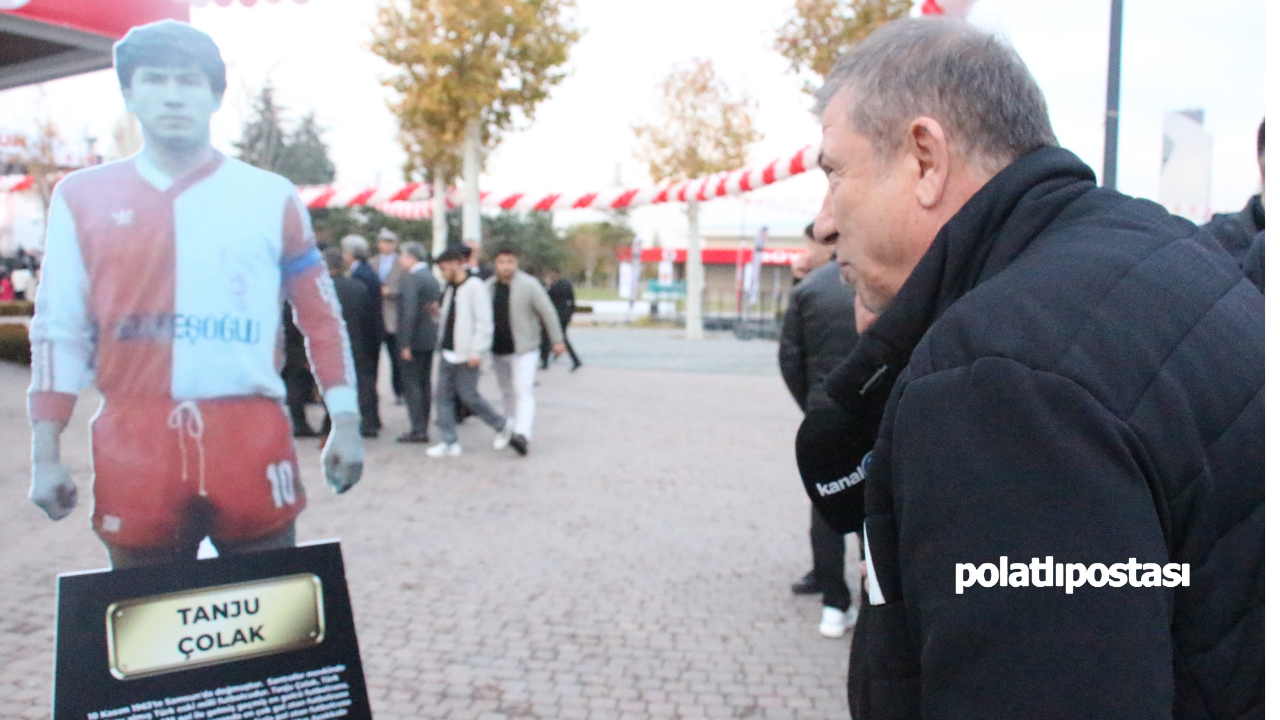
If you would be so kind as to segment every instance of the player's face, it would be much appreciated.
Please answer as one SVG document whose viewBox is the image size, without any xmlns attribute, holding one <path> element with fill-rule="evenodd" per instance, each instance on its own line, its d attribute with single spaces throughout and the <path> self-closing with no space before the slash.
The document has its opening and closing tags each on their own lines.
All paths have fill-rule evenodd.
<svg viewBox="0 0 1280 720">
<path fill-rule="evenodd" d="M 142 66 L 135 70 L 129 86 L 123 90 L 126 107 L 138 117 L 146 141 L 157 143 L 173 151 L 200 149 L 209 144 L 210 117 L 221 105 L 221 96 L 214 93 L 204 72 L 195 67 L 156 67 Z"/>
<path fill-rule="evenodd" d="M 512 278 L 518 268 L 518 259 L 515 255 L 503 254 L 499 254 L 494 261 L 494 266 L 495 272 L 499 279 L 505 282 L 509 282 Z"/>
</svg>

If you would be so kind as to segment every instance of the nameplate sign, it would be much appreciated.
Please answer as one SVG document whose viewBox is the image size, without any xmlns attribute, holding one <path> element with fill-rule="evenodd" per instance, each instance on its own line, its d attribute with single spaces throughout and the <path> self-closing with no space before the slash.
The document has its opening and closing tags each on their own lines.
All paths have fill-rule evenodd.
<svg viewBox="0 0 1280 720">
<path fill-rule="evenodd" d="M 340 550 L 335 541 L 282 550 L 118 571 L 97 571 L 60 575 L 54 709 L 54 720 L 329 720 L 333 718 L 368 719 L 370 715 Z"/>
</svg>

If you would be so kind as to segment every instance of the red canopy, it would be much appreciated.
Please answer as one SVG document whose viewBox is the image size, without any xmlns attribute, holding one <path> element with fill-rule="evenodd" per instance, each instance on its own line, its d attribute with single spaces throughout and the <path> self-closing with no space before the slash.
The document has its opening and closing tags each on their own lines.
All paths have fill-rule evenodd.
<svg viewBox="0 0 1280 720">
<path fill-rule="evenodd" d="M 41 82 L 66 76 L 111 67 L 111 48 L 114 41 L 120 39 L 131 27 L 163 19 L 189 20 L 189 4 L 175 0 L 111 0 L 107 2 L 88 2 L 84 0 L 0 0 L 0 89 Z"/>
</svg>

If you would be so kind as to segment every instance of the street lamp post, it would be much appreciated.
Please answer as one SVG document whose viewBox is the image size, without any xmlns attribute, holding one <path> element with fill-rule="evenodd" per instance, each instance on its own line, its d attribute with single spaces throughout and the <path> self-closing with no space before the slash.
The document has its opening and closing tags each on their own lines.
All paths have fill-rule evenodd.
<svg viewBox="0 0 1280 720">
<path fill-rule="evenodd" d="M 1117 151 L 1118 145 L 1118 110 L 1120 90 L 1120 72 L 1123 4 L 1123 0 L 1111 0 L 1110 36 L 1106 104 L 1105 141 L 1102 183 L 1104 187 L 1116 188 Z"/>
</svg>

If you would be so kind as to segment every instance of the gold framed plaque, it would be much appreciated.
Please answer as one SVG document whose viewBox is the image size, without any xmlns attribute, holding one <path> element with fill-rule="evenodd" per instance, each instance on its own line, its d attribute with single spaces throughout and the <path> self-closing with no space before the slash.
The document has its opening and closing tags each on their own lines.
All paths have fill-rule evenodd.
<svg viewBox="0 0 1280 720">
<path fill-rule="evenodd" d="M 318 575 L 307 573 L 133 599 L 110 604 L 106 611 L 106 626 L 110 673 L 119 680 L 126 680 L 245 659 L 318 645 L 325 639 L 325 621 L 322 584 Z"/>
</svg>

